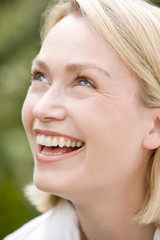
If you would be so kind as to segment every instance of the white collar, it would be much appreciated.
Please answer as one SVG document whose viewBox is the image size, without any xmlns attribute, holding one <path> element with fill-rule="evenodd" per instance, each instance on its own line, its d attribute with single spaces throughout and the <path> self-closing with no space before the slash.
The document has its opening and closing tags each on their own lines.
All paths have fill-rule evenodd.
<svg viewBox="0 0 160 240">
<path fill-rule="evenodd" d="M 52 214 L 51 217 L 50 221 L 48 221 L 49 225 L 48 226 L 48 230 L 49 230 L 51 235 L 55 237 L 55 239 L 72 240 L 80 240 L 80 235 L 78 218 L 75 210 L 73 206 L 68 201 L 62 200 L 55 209 Z"/>
<path fill-rule="evenodd" d="M 80 240 L 80 233 L 79 229 L 78 218 L 75 210 L 73 206 L 69 202 L 65 201 L 62 200 L 56 207 L 43 214 L 27 223 L 17 230 L 11 234 L 7 236 L 4 240 L 32 240 L 30 239 L 39 240 L 54 240 L 52 239 L 61 240 Z"/>
<path fill-rule="evenodd" d="M 160 229 L 158 228 L 157 227 L 153 240 L 160 240 Z"/>
</svg>

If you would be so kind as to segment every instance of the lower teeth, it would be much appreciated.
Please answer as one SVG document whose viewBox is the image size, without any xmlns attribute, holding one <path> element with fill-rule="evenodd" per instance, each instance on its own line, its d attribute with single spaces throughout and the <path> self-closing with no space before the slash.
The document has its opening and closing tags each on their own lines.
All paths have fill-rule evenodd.
<svg viewBox="0 0 160 240">
<path fill-rule="evenodd" d="M 61 155 L 62 153 L 61 152 L 55 153 L 53 153 L 42 151 L 42 154 L 49 155 Z"/>
</svg>

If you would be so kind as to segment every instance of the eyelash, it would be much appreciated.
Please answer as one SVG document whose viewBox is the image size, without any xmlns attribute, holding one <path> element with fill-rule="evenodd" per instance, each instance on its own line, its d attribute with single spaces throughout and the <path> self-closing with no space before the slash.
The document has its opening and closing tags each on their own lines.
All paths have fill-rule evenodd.
<svg viewBox="0 0 160 240">
<path fill-rule="evenodd" d="M 38 80 L 38 77 L 42 75 L 46 78 L 45 74 L 39 70 L 35 69 L 34 69 L 31 74 L 31 81 Z"/>
<path fill-rule="evenodd" d="M 76 84 L 77 83 L 81 80 L 84 80 L 88 82 L 91 86 L 92 87 L 96 89 L 96 87 L 94 83 L 85 75 L 81 75 L 79 73 L 75 80 Z M 74 85 L 75 85 L 75 84 L 74 83 Z"/>
<path fill-rule="evenodd" d="M 80 80 L 83 80 L 89 83 L 91 86 L 92 87 L 96 89 L 96 85 L 84 74 L 82 75 L 80 74 L 79 73 L 75 79 L 75 81 L 73 85 L 74 86 L 76 86 Z M 39 81 L 38 78 L 40 76 L 45 76 L 43 77 L 47 78 L 44 73 L 40 70 L 34 69 L 31 74 L 31 81 L 35 81 L 35 80 Z M 89 87 L 88 85 L 87 87 Z"/>
</svg>

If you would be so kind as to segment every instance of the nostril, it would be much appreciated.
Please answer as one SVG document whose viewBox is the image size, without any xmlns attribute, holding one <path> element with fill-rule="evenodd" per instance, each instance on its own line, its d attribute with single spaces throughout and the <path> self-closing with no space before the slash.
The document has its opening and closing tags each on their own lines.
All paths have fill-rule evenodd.
<svg viewBox="0 0 160 240">
<path fill-rule="evenodd" d="M 33 109 L 33 116 L 36 118 L 41 119 L 39 120 L 45 119 L 46 115 L 46 113 L 40 109 L 36 107 Z"/>
<path fill-rule="evenodd" d="M 66 117 L 66 112 L 64 95 L 63 94 L 59 94 L 58 90 L 56 94 L 55 93 L 55 88 L 53 92 L 53 90 L 51 86 L 44 94 L 37 96 L 37 101 L 34 107 L 33 111 L 33 115 L 41 120 L 55 119 L 62 120 Z"/>
<path fill-rule="evenodd" d="M 67 114 L 65 108 L 61 107 L 52 107 L 48 105 L 49 106 L 42 107 L 38 107 L 36 106 L 33 110 L 33 115 L 36 119 L 37 118 L 42 121 L 47 121 L 52 119 L 63 120 L 65 119 Z"/>
</svg>

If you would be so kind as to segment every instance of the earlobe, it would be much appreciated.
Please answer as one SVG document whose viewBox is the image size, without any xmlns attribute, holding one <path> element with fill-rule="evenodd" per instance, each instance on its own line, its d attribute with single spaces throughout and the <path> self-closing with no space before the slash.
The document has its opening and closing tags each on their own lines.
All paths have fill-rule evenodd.
<svg viewBox="0 0 160 240">
<path fill-rule="evenodd" d="M 157 116 L 153 122 L 152 128 L 149 130 L 145 137 L 143 141 L 143 147 L 149 150 L 152 150 L 158 148 L 160 145 L 160 116 L 158 116 L 158 118 Z"/>
</svg>

